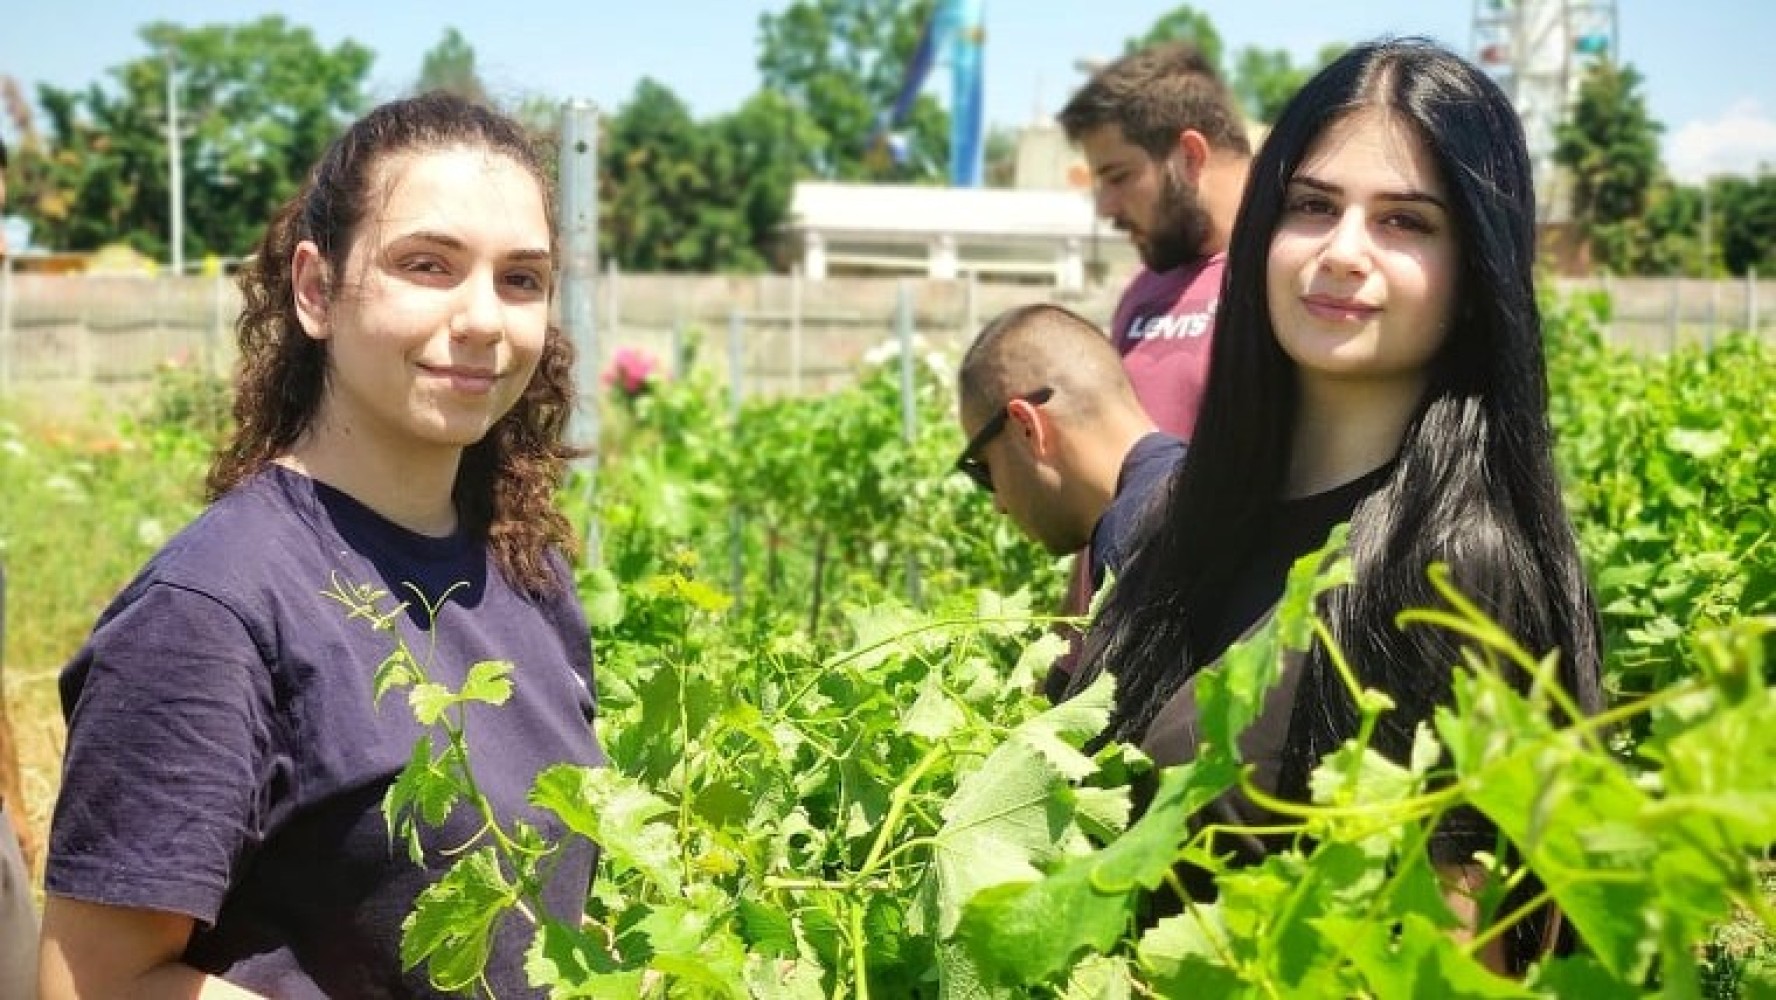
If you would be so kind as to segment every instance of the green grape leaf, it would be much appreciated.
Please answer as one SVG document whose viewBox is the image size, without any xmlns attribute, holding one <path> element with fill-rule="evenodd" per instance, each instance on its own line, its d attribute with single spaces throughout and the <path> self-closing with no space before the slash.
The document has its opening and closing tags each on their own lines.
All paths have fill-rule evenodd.
<svg viewBox="0 0 1776 1000">
<path fill-rule="evenodd" d="M 1084 760 L 1066 741 L 1080 742 L 1098 733 L 1107 722 L 1112 686 L 1107 673 L 1082 694 L 1020 725 L 974 771 L 961 779 L 954 795 L 941 811 L 945 824 L 935 837 L 931 884 L 937 895 L 940 937 L 949 937 L 961 917 L 963 904 L 981 888 L 1006 882 L 1034 880 L 1040 874 L 1035 863 L 1054 857 L 1067 838 L 1072 812 L 1063 793 L 1069 774 L 1054 762 L 1057 757 L 1070 764 L 1069 754 Z"/>
<path fill-rule="evenodd" d="M 397 688 L 407 687 L 418 682 L 423 676 L 406 645 L 403 641 L 380 663 L 373 673 L 373 702 L 379 704 L 384 695 Z"/>
<path fill-rule="evenodd" d="M 1198 996 L 1230 997 L 1240 995 L 1242 982 L 1236 969 L 1230 966 L 1226 931 L 1218 904 L 1193 904 L 1186 913 L 1160 919 L 1141 936 L 1135 953 L 1156 995 L 1169 997 Z"/>
<path fill-rule="evenodd" d="M 593 568 L 587 575 L 587 585 L 582 587 L 582 599 L 589 626 L 595 629 L 607 629 L 616 627 L 623 622 L 626 608 L 623 593 L 616 575 L 607 567 L 602 565 Z"/>
<path fill-rule="evenodd" d="M 983 589 L 978 594 L 977 618 L 982 619 L 979 628 L 982 634 L 1010 637 L 1016 636 L 1029 627 L 1029 620 L 1032 616 L 1031 595 L 1026 589 L 1010 595 L 1002 595 Z"/>
<path fill-rule="evenodd" d="M 1353 916 L 1324 916 L 1313 921 L 1326 939 L 1333 942 L 1361 976 L 1369 994 L 1381 997 L 1470 997 L 1476 1000 L 1530 1000 L 1540 995 L 1519 982 L 1493 974 L 1474 958 L 1463 953 L 1455 938 L 1415 913 L 1405 916 L 1397 933 L 1384 922 Z"/>
<path fill-rule="evenodd" d="M 418 832 L 413 823 L 413 813 L 427 826 L 436 827 L 442 824 L 463 790 L 454 776 L 432 757 L 432 734 L 422 733 L 405 765 L 384 795 L 383 810 L 390 838 L 394 839 L 406 830 L 409 855 L 415 864 L 423 864 L 423 850 Z"/>
<path fill-rule="evenodd" d="M 1066 859 L 1041 879 L 986 885 L 967 899 L 955 934 L 988 978 L 1016 985 L 1049 981 L 1065 969 L 1083 949 L 1107 953 L 1128 927 L 1136 891 L 1158 887 L 1188 834 L 1187 818 L 1233 784 L 1237 774 L 1231 762 L 1216 758 L 1164 769 L 1158 790 L 1144 815 L 1122 836 L 1091 855 Z"/>
<path fill-rule="evenodd" d="M 545 917 L 534 935 L 525 956 L 525 972 L 530 985 L 547 991 L 552 1000 L 623 1000 L 639 996 L 644 972 L 641 968 L 622 969 L 603 944 L 601 933 L 592 933 Z"/>
<path fill-rule="evenodd" d="M 479 702 L 495 706 L 502 705 L 510 698 L 512 691 L 510 676 L 514 667 L 510 661 L 481 661 L 472 665 L 458 696 L 458 700 L 464 702 Z"/>
<path fill-rule="evenodd" d="M 402 968 L 411 969 L 424 961 L 430 983 L 445 991 L 462 991 L 475 983 L 484 970 L 491 950 L 494 925 L 518 900 L 516 889 L 504 876 L 493 848 L 480 848 L 459 859 L 441 879 L 420 893 L 413 912 L 404 920 L 401 953 Z"/>
<path fill-rule="evenodd" d="M 1071 969 L 1067 982 L 1060 992 L 1060 1000 L 1131 1000 L 1133 990 L 1127 961 L 1121 957 L 1093 955 L 1087 957 Z"/>
<path fill-rule="evenodd" d="M 421 726 L 430 727 L 437 724 L 447 709 L 461 700 L 447 688 L 437 683 L 428 681 L 416 684 L 409 692 L 409 704 L 415 718 Z"/>
<path fill-rule="evenodd" d="M 1639 986 L 1624 981 L 1614 975 L 1590 955 L 1580 954 L 1544 962 L 1531 969 L 1525 984 L 1534 987 L 1543 996 L 1582 998 L 1586 1000 L 1639 1000 L 1646 995 L 1645 990 Z"/>
<path fill-rule="evenodd" d="M 1647 797 L 1609 757 L 1579 752 L 1569 737 L 1556 738 L 1545 714 L 1518 694 L 1497 674 L 1462 672 L 1453 679 L 1457 710 L 1440 709 L 1435 724 L 1450 752 L 1469 800 L 1522 850 L 1532 868 L 1543 873 L 1557 902 L 1605 967 L 1625 979 L 1643 975 L 1652 957 L 1646 920 L 1659 910 L 1656 891 L 1647 879 L 1654 848 L 1653 840 L 1642 837 L 1639 849 L 1622 849 L 1620 831 L 1631 830 L 1649 803 Z M 1608 878 L 1561 878 L 1561 873 L 1613 871 L 1620 875 Z"/>
<path fill-rule="evenodd" d="M 742 938 L 748 945 L 751 952 L 770 957 L 794 957 L 799 953 L 797 938 L 790 915 L 774 903 L 743 897 L 737 903 L 737 920 Z"/>
<path fill-rule="evenodd" d="M 712 991 L 714 996 L 745 1000 L 747 993 L 745 980 L 746 952 L 743 942 L 712 910 L 722 904 L 712 899 L 681 899 L 655 907 L 636 927 L 650 947 L 649 965 L 671 978 Z"/>
<path fill-rule="evenodd" d="M 674 812 L 674 808 L 616 769 L 557 764 L 539 774 L 530 793 L 530 803 L 555 814 L 570 830 L 599 844 L 610 862 L 637 870 L 655 884 L 675 895 L 681 882 L 676 835 L 671 825 L 651 821 Z"/>
<path fill-rule="evenodd" d="M 932 742 L 939 742 L 966 722 L 966 717 L 943 686 L 941 673 L 933 672 L 926 675 L 918 696 L 902 717 L 902 728 L 907 732 Z"/>
</svg>

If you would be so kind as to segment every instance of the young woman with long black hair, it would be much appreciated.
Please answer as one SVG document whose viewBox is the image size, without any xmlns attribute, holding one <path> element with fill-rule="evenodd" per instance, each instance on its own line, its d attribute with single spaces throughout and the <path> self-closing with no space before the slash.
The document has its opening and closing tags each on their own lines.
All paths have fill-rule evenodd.
<svg viewBox="0 0 1776 1000">
<path fill-rule="evenodd" d="M 1440 605 L 1425 572 L 1433 561 L 1449 565 L 1454 583 L 1532 651 L 1558 650 L 1561 684 L 1588 710 L 1599 705 L 1599 643 L 1594 608 L 1552 458 L 1541 325 L 1533 286 L 1534 197 L 1523 131 L 1510 101 L 1482 71 L 1433 43 L 1391 39 L 1354 47 L 1313 78 L 1284 109 L 1257 155 L 1233 234 L 1207 389 L 1194 439 L 1159 516 L 1088 638 L 1077 690 L 1107 668 L 1120 685 L 1108 736 L 1144 745 L 1162 765 L 1196 755 L 1194 677 L 1274 609 L 1292 561 L 1323 544 L 1331 527 L 1347 520 L 1355 582 L 1328 593 L 1319 610 L 1362 683 L 1393 698 L 1372 739 L 1378 751 L 1405 761 L 1416 726 L 1449 698 L 1459 639 L 1437 629 L 1396 627 L 1399 611 Z M 1305 801 L 1308 774 L 1323 756 L 1357 734 L 1359 712 L 1323 647 L 1290 666 L 1243 747 L 1262 785 L 1286 798 Z M 1466 881 L 1473 852 L 1494 848 L 1493 834 L 1475 813 L 1448 816 L 1432 837 L 1431 856 L 1448 878 Z M 1526 926 L 1506 944 L 1512 967 L 1535 953 L 1540 927 Z M 1250 804 L 1223 803 L 1236 823 Z"/>
</svg>

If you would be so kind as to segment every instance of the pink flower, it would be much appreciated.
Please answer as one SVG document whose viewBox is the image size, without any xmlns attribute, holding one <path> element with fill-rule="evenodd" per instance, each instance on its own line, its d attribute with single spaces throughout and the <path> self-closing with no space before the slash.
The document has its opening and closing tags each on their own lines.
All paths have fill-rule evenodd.
<svg viewBox="0 0 1776 1000">
<path fill-rule="evenodd" d="M 650 389 L 659 362 L 653 356 L 638 348 L 625 346 L 617 348 L 610 365 L 602 374 L 601 381 L 608 386 L 616 385 L 630 398 L 638 396 Z"/>
</svg>

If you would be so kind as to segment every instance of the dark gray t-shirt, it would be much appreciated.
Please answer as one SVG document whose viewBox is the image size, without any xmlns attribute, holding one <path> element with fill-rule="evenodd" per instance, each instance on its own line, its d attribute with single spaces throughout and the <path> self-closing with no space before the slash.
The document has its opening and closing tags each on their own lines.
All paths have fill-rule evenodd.
<svg viewBox="0 0 1776 1000">
<path fill-rule="evenodd" d="M 1093 527 L 1088 546 L 1091 591 L 1095 594 L 1103 583 L 1106 570 L 1120 573 L 1125 569 L 1139 543 L 1149 511 L 1163 503 L 1165 484 L 1184 457 L 1186 446 L 1181 439 L 1156 430 L 1140 438 L 1125 457 L 1120 467 L 1117 485 L 1111 503 Z"/>
<path fill-rule="evenodd" d="M 400 923 L 481 824 L 465 807 L 425 834 L 426 864 L 414 866 L 403 843 L 391 843 L 381 810 L 383 795 L 422 735 L 400 691 L 372 705 L 372 672 L 394 648 L 391 634 L 374 630 L 323 593 L 335 583 L 372 585 L 409 604 L 395 625 L 422 663 L 431 647 L 410 583 L 435 602 L 451 591 L 437 618 L 429 676 L 455 689 L 482 659 L 514 662 L 512 699 L 500 707 L 473 705 L 466 725 L 475 779 L 504 823 L 523 817 L 557 840 L 566 830 L 525 803 L 535 773 L 556 761 L 598 766 L 606 762 L 594 732 L 590 635 L 563 562 L 558 592 L 538 600 L 508 586 L 485 545 L 464 537 L 432 538 L 401 529 L 335 489 L 274 465 L 225 495 L 163 549 L 110 606 L 60 680 L 69 729 L 63 783 L 54 818 L 46 877 L 48 892 L 88 901 L 187 914 L 198 922 L 184 959 L 205 971 L 279 998 L 433 996 L 422 970 L 400 971 Z M 581 840 L 566 850 L 546 889 L 548 911 L 559 920 L 578 921 L 597 851 Z M 522 971 L 529 925 L 509 914 L 496 936 L 487 977 L 497 997 L 532 996 Z"/>
</svg>

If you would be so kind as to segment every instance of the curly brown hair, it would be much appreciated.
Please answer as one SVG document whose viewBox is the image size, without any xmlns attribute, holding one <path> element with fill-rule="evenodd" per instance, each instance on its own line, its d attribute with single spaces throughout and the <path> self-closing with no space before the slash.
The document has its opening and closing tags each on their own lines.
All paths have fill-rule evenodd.
<svg viewBox="0 0 1776 1000">
<path fill-rule="evenodd" d="M 1076 92 L 1057 116 L 1068 139 L 1078 143 L 1086 133 L 1111 124 L 1120 128 L 1125 139 L 1156 158 L 1164 158 L 1177 144 L 1180 132 L 1188 129 L 1201 133 L 1211 148 L 1250 156 L 1252 148 L 1244 121 L 1231 94 L 1213 67 L 1196 47 L 1183 43 L 1167 43 L 1131 53 L 1102 67 Z"/>
<path fill-rule="evenodd" d="M 352 125 L 324 154 L 295 196 L 273 217 L 254 255 L 238 276 L 245 303 L 236 325 L 240 358 L 235 379 L 235 434 L 216 454 L 207 478 L 207 497 L 211 502 L 296 445 L 319 411 L 328 378 L 328 342 L 305 335 L 296 312 L 292 266 L 295 249 L 304 240 L 313 241 L 332 273 L 345 273 L 354 237 L 369 213 L 376 166 L 392 156 L 464 146 L 507 156 L 528 172 L 542 189 L 550 234 L 555 230 L 549 179 L 520 125 L 497 112 L 449 94 L 433 93 L 383 104 Z M 551 592 L 560 582 L 550 563 L 551 550 L 574 554 L 576 538 L 554 500 L 570 459 L 581 453 L 564 440 L 575 397 L 572 344 L 551 324 L 536 371 L 519 400 L 481 440 L 465 449 L 451 494 L 464 530 L 486 540 L 502 573 L 515 586 L 536 594 Z"/>
</svg>

